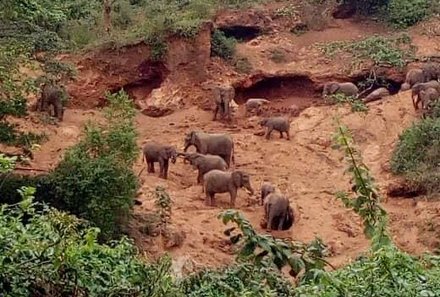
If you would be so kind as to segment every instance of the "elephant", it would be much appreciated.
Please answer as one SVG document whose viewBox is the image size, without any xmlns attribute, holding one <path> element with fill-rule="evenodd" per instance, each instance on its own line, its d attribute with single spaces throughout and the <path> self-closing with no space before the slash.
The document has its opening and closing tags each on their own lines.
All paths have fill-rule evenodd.
<svg viewBox="0 0 440 297">
<path fill-rule="evenodd" d="M 148 173 L 155 173 L 154 167 L 154 163 L 158 161 L 160 168 L 160 172 L 159 177 L 167 180 L 168 173 L 169 159 L 173 164 L 176 162 L 177 154 L 176 148 L 173 146 L 164 145 L 153 142 L 150 142 L 145 144 L 142 150 L 144 159 L 148 166 Z"/>
<path fill-rule="evenodd" d="M 49 108 L 53 105 L 53 111 L 54 115 L 59 121 L 63 121 L 64 110 L 62 101 L 63 91 L 60 86 L 49 84 L 43 84 L 41 96 L 38 100 L 36 108 L 37 111 L 42 111 L 46 112 L 49 111 L 50 116 L 51 114 Z"/>
<path fill-rule="evenodd" d="M 419 102 L 421 101 L 420 98 L 419 93 L 420 95 L 420 91 L 430 88 L 434 88 L 435 89 L 440 93 L 440 84 L 439 82 L 435 80 L 432 80 L 425 83 L 417 83 L 412 87 L 412 91 L 411 96 L 415 110 L 419 109 L 418 108 Z"/>
<path fill-rule="evenodd" d="M 205 155 L 198 153 L 178 153 L 177 156 L 183 156 L 185 160 L 188 160 L 198 171 L 197 184 L 201 184 L 203 181 L 203 175 L 208 172 L 214 169 L 217 169 L 222 171 L 226 171 L 228 167 L 224 159 L 219 156 L 215 155 L 211 155 L 209 154 Z"/>
<path fill-rule="evenodd" d="M 382 98 L 390 95 L 390 93 L 387 88 L 383 87 L 376 89 L 363 99 L 363 102 L 366 103 L 378 100 Z"/>
<path fill-rule="evenodd" d="M 428 89 L 421 90 L 419 94 L 420 100 L 422 103 L 422 108 L 425 112 L 425 110 L 429 110 L 431 105 L 432 104 L 438 100 L 440 96 L 440 92 L 437 90 L 433 88 L 426 88 Z"/>
<path fill-rule="evenodd" d="M 239 171 L 225 172 L 220 170 L 214 169 L 205 174 L 203 178 L 205 183 L 203 184 L 206 197 L 205 200 L 206 205 L 215 206 L 215 193 L 224 193 L 229 192 L 230 196 L 230 206 L 235 208 L 235 202 L 238 188 L 242 188 L 243 187 L 250 191 L 251 195 L 253 195 L 254 191 L 251 185 L 250 180 L 250 175 L 243 171 Z"/>
<path fill-rule="evenodd" d="M 418 68 L 416 68 L 408 71 L 405 78 L 405 82 L 402 85 L 400 91 L 404 91 L 408 90 L 413 86 L 418 83 L 422 83 L 425 82 L 425 75 L 423 70 Z"/>
<path fill-rule="evenodd" d="M 186 152 L 189 147 L 193 145 L 196 147 L 196 152 L 202 154 L 206 154 L 217 155 L 223 158 L 229 169 L 231 162 L 235 164 L 234 155 L 234 145 L 233 140 L 231 136 L 227 134 L 213 133 L 207 133 L 203 132 L 191 131 L 185 136 L 184 143 L 184 152 Z"/>
<path fill-rule="evenodd" d="M 275 191 L 275 188 L 271 183 L 267 182 L 263 182 L 263 183 L 261 187 L 261 198 L 260 205 L 262 205 L 264 204 L 264 200 L 266 196 Z"/>
<path fill-rule="evenodd" d="M 275 191 L 266 196 L 264 203 L 265 219 L 267 223 L 266 229 L 267 231 L 274 230 L 285 230 L 289 229 L 292 225 L 294 221 L 293 209 L 290 205 L 289 201 L 281 192 Z"/>
<path fill-rule="evenodd" d="M 432 80 L 435 80 L 440 79 L 440 63 L 432 62 L 428 63 L 426 63 L 422 68 L 422 69 L 424 73 L 424 78 L 425 82 Z"/>
<path fill-rule="evenodd" d="M 213 120 L 215 121 L 217 119 L 217 115 L 220 110 L 220 116 L 223 120 L 226 114 L 228 120 L 230 121 L 231 119 L 231 108 L 230 103 L 234 100 L 235 96 L 235 89 L 231 86 L 217 86 L 219 87 L 215 87 L 213 91 L 215 107 Z"/>
<path fill-rule="evenodd" d="M 357 96 L 359 92 L 359 91 L 358 87 L 354 84 L 350 82 L 339 83 L 337 82 L 328 82 L 330 83 L 326 83 L 323 87 L 323 94 L 322 92 L 323 97 L 330 95 L 336 94 L 340 93 L 345 95 L 346 96 Z"/>
<path fill-rule="evenodd" d="M 245 108 L 246 113 L 245 115 L 247 116 L 249 112 L 253 111 L 251 110 L 256 110 L 257 114 L 259 114 L 261 105 L 266 104 L 268 104 L 270 101 L 266 99 L 260 98 L 251 98 L 247 100 L 245 104 Z"/>
<path fill-rule="evenodd" d="M 290 123 L 288 119 L 284 117 L 273 117 L 269 118 L 265 118 L 263 119 L 258 123 L 263 127 L 267 127 L 267 130 L 265 138 L 270 140 L 270 135 L 273 130 L 277 130 L 280 134 L 280 138 L 283 138 L 283 132 L 285 132 L 287 136 L 287 140 L 290 140 L 289 129 L 290 131 Z"/>
</svg>

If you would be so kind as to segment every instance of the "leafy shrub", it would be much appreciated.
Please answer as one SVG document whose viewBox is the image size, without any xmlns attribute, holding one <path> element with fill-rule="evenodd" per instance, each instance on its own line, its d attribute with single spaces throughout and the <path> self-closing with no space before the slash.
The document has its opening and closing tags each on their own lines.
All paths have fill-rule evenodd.
<svg viewBox="0 0 440 297">
<path fill-rule="evenodd" d="M 131 169 L 138 153 L 136 142 L 137 134 L 133 122 L 135 113 L 132 103 L 126 94 L 122 91 L 116 94 L 106 96 L 110 104 L 105 110 L 105 115 L 108 123 L 100 128 L 91 124 L 86 127 L 84 139 L 68 151 L 63 159 L 51 175 L 51 182 L 56 188 L 56 197 L 65 204 L 66 209 L 75 214 L 90 221 L 102 230 L 101 236 L 106 239 L 118 236 L 127 222 L 138 185 L 137 178 Z"/>
<path fill-rule="evenodd" d="M 17 125 L 11 124 L 4 122 L 0 122 L 0 142 L 8 145 L 26 147 L 30 147 L 34 144 L 38 144 L 46 140 L 47 140 L 47 135 L 43 134 L 38 134 L 30 132 L 21 132 L 16 129 Z"/>
<path fill-rule="evenodd" d="M 389 0 L 389 2 L 386 9 L 386 13 L 388 21 L 397 27 L 403 28 L 414 25 L 428 16 L 430 4 L 431 0 Z"/>
<path fill-rule="evenodd" d="M 234 38 L 230 37 L 231 38 L 226 37 L 224 33 L 223 32 L 219 30 L 215 30 L 212 35 L 211 40 L 211 55 L 214 56 L 218 56 L 224 59 L 230 59 L 234 56 L 235 52 L 236 41 Z"/>
<path fill-rule="evenodd" d="M 437 165 L 440 164 L 440 118 L 428 118 L 414 124 L 400 135 L 399 140 L 395 148 L 391 161 L 391 167 L 394 173 L 398 174 L 402 174 L 407 177 L 409 181 L 413 182 L 415 187 L 422 187 L 432 193 L 436 193 L 440 192 L 440 167 Z"/>
<path fill-rule="evenodd" d="M 400 35 L 400 36 L 389 38 L 377 35 L 359 41 L 349 42 L 333 42 L 328 44 L 320 45 L 320 49 L 328 56 L 331 57 L 340 52 L 347 52 L 351 54 L 356 61 L 368 60 L 372 60 L 376 65 L 387 64 L 401 67 L 405 65 L 407 61 L 413 58 L 414 48 L 411 44 L 411 38 L 405 34 Z"/>
<path fill-rule="evenodd" d="M 341 104 L 339 105 L 345 104 L 347 103 L 351 105 L 351 110 L 354 112 L 368 112 L 368 107 L 362 100 L 354 98 L 353 96 L 345 96 L 344 94 L 338 93 L 339 94 L 334 94 L 328 97 L 330 102 L 336 104 Z"/>
<path fill-rule="evenodd" d="M 177 290 L 169 273 L 170 263 L 170 258 L 163 258 L 156 264 L 145 264 L 137 254 L 132 242 L 125 238 L 107 245 L 101 245 L 97 243 L 98 230 L 89 227 L 83 222 L 72 216 L 54 209 L 45 207 L 40 211 L 36 210 L 42 206 L 32 202 L 33 188 L 22 188 L 20 192 L 24 198 L 19 204 L 0 208 L 0 290 L 5 297 L 52 296 L 73 296 L 77 295 L 86 296 L 175 296 Z"/>
<path fill-rule="evenodd" d="M 250 74 L 253 69 L 253 68 L 250 62 L 247 57 L 238 56 L 234 57 L 234 58 L 232 62 L 234 67 L 237 72 L 241 73 Z"/>
</svg>

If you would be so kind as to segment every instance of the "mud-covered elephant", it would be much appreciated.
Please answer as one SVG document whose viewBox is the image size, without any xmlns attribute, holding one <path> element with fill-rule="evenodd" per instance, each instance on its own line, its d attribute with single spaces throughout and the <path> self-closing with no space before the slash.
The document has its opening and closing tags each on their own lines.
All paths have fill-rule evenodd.
<svg viewBox="0 0 440 297">
<path fill-rule="evenodd" d="M 271 118 L 266 118 L 262 119 L 259 123 L 261 127 L 266 127 L 267 129 L 265 137 L 266 139 L 270 139 L 270 136 L 273 130 L 277 130 L 280 134 L 280 138 L 283 138 L 283 132 L 287 134 L 286 135 L 287 140 L 290 140 L 289 129 L 290 131 L 290 123 L 288 119 L 284 117 L 269 117 Z"/>
<path fill-rule="evenodd" d="M 421 101 L 420 94 L 421 91 L 429 88 L 433 88 L 437 90 L 440 94 L 440 84 L 437 80 L 433 80 L 423 83 L 418 83 L 413 86 L 411 90 L 411 96 L 414 108 L 416 111 L 419 107 L 418 106 Z"/>
<path fill-rule="evenodd" d="M 322 96 L 324 97 L 329 95 L 338 94 L 342 94 L 346 96 L 352 96 L 356 97 L 358 95 L 359 91 L 358 87 L 354 84 L 350 82 L 345 82 L 341 83 L 337 82 L 329 82 L 324 85 L 323 88 Z"/>
<path fill-rule="evenodd" d="M 249 113 L 255 110 L 258 116 L 259 113 L 260 115 L 260 110 L 261 106 L 265 104 L 269 104 L 270 102 L 269 100 L 262 98 L 250 98 L 246 101 L 245 106 L 245 116 L 248 116 Z"/>
<path fill-rule="evenodd" d="M 36 110 L 39 111 L 48 112 L 52 116 L 51 112 L 49 108 L 53 107 L 53 114 L 59 121 L 63 121 L 64 110 L 63 106 L 62 99 L 64 93 L 61 87 L 54 84 L 47 83 L 42 86 L 41 97 L 37 100 Z"/>
<path fill-rule="evenodd" d="M 147 169 L 148 173 L 155 173 L 154 167 L 154 163 L 158 161 L 160 168 L 160 172 L 159 177 L 162 178 L 167 179 L 168 173 L 169 161 L 171 158 L 171 162 L 174 163 L 176 162 L 177 154 L 176 147 L 174 146 L 165 145 L 153 142 L 149 142 L 144 145 L 142 149 L 143 154 L 143 158 L 147 164 Z"/>
<path fill-rule="evenodd" d="M 235 90 L 232 86 L 228 85 L 222 85 L 213 88 L 213 98 L 215 106 L 214 109 L 214 115 L 213 120 L 217 120 L 217 115 L 220 111 L 220 118 L 222 119 L 226 116 L 227 120 L 231 120 L 231 101 L 233 101 L 235 97 Z"/>
<path fill-rule="evenodd" d="M 390 93 L 388 89 L 384 87 L 380 87 L 372 92 L 362 100 L 365 104 L 366 103 L 382 99 L 384 97 L 386 97 L 390 95 Z"/>
<path fill-rule="evenodd" d="M 205 154 L 218 155 L 224 159 L 229 169 L 231 162 L 234 163 L 234 144 L 233 140 L 231 136 L 227 134 L 217 133 L 208 133 L 197 131 L 191 131 L 185 136 L 184 143 L 184 153 L 192 145 L 196 147 L 196 152 L 201 154 Z"/>
<path fill-rule="evenodd" d="M 291 227 L 294 221 L 294 216 L 292 207 L 291 207 L 288 199 L 284 195 L 277 191 L 268 194 L 265 198 L 264 203 L 265 219 L 267 223 L 266 229 L 269 231 L 272 230 L 285 230 Z"/>
<path fill-rule="evenodd" d="M 197 183 L 200 184 L 203 182 L 203 178 L 204 174 L 212 170 L 217 169 L 223 171 L 227 170 L 228 166 L 223 158 L 219 156 L 215 155 L 211 155 L 209 154 L 205 155 L 198 153 L 178 153 L 178 156 L 183 156 L 185 160 L 189 161 L 189 162 L 194 168 L 198 170 Z"/>
<path fill-rule="evenodd" d="M 252 195 L 254 192 L 250 182 L 250 175 L 243 171 L 239 171 L 225 172 L 220 170 L 212 170 L 205 174 L 203 178 L 204 182 L 205 201 L 206 205 L 215 205 L 215 193 L 224 193 L 229 192 L 230 196 L 230 203 L 231 207 L 235 207 L 235 202 L 237 194 L 237 190 L 243 187 L 250 191 Z"/>
</svg>

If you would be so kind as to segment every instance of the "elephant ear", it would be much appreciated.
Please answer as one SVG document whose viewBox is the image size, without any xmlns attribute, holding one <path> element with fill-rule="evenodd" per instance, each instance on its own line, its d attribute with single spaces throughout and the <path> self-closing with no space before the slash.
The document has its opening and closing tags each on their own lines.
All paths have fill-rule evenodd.
<svg viewBox="0 0 440 297">
<path fill-rule="evenodd" d="M 329 90 L 330 94 L 333 94 L 338 91 L 340 87 L 339 84 L 340 83 L 331 83 L 329 87 Z"/>
<path fill-rule="evenodd" d="M 237 188 L 240 188 L 242 186 L 242 182 L 243 174 L 241 171 L 236 171 L 231 174 L 231 175 L 233 183 Z"/>
</svg>

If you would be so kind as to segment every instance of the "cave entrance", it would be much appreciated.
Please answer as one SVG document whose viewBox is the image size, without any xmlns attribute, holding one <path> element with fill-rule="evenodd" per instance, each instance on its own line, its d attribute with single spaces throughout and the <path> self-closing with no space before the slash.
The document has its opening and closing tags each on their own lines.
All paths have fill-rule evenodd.
<svg viewBox="0 0 440 297">
<path fill-rule="evenodd" d="M 264 98 L 273 102 L 271 105 L 275 107 L 288 107 L 293 104 L 297 106 L 298 108 L 303 109 L 320 102 L 319 93 L 313 81 L 307 75 L 290 75 L 286 76 L 280 76 L 264 77 L 249 87 L 237 86 L 235 89 L 236 93 L 235 100 L 239 105 L 243 104 L 250 98 Z"/>
<path fill-rule="evenodd" d="M 259 27 L 255 26 L 248 26 L 234 25 L 236 26 L 220 27 L 217 29 L 221 31 L 225 34 L 226 37 L 232 37 L 238 40 L 241 40 L 246 42 L 251 40 L 261 35 L 261 30 Z"/>
<path fill-rule="evenodd" d="M 390 93 L 390 95 L 394 95 L 398 93 L 401 87 L 402 83 L 401 81 L 397 81 L 393 79 L 381 75 L 374 78 L 370 73 L 365 75 L 361 75 L 353 78 L 353 82 L 357 85 L 360 91 L 361 97 L 365 97 L 366 96 L 375 90 L 379 88 L 384 87 L 388 89 Z"/>
<path fill-rule="evenodd" d="M 167 76 L 169 72 L 163 62 L 158 62 L 154 61 L 146 60 L 138 66 L 136 79 L 132 79 L 132 81 L 121 86 L 116 87 L 110 90 L 111 94 L 119 91 L 122 89 L 132 98 L 134 102 L 146 99 L 151 93 L 155 89 L 160 87 Z M 103 101 L 101 105 L 106 105 Z"/>
</svg>

